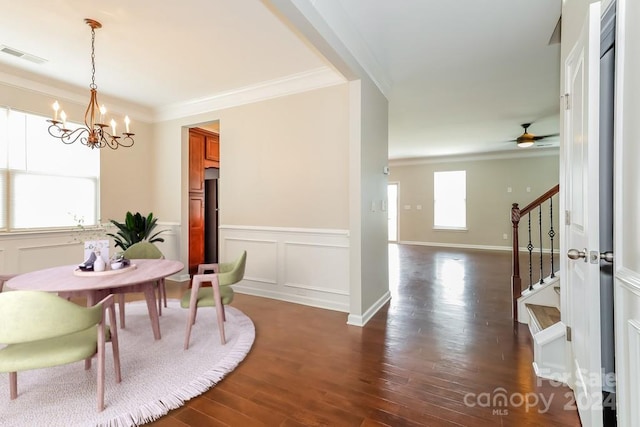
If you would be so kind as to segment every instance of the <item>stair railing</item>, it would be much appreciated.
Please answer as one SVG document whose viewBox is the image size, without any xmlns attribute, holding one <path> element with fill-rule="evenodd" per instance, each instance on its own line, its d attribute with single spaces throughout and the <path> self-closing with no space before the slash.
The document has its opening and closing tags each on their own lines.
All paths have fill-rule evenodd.
<svg viewBox="0 0 640 427">
<path fill-rule="evenodd" d="M 512 235 L 512 274 L 511 278 L 512 292 L 513 316 L 514 322 L 517 322 L 518 316 L 517 301 L 523 291 L 520 271 L 519 223 L 524 216 L 527 215 L 527 232 L 528 240 L 526 248 L 528 252 L 528 262 L 529 270 L 528 274 L 529 282 L 527 288 L 533 290 L 534 277 L 533 272 L 533 254 L 536 247 L 532 238 L 532 215 L 537 209 L 538 234 L 539 266 L 539 284 L 544 284 L 544 270 L 543 257 L 544 253 L 543 222 L 543 204 L 548 201 L 549 223 L 549 228 L 547 232 L 548 240 L 549 245 L 547 249 L 549 253 L 550 263 L 550 278 L 555 277 L 554 260 L 554 239 L 558 233 L 554 230 L 553 201 L 553 196 L 559 193 L 559 185 L 556 185 L 522 209 L 520 209 L 518 203 L 513 203 L 511 209 Z"/>
</svg>

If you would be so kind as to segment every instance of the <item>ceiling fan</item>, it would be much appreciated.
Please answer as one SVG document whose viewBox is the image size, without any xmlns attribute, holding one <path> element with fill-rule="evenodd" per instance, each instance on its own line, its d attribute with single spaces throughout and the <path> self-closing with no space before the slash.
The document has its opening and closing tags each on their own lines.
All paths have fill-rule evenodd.
<svg viewBox="0 0 640 427">
<path fill-rule="evenodd" d="M 533 146 L 535 142 L 544 139 L 544 138 L 558 136 L 558 133 L 538 136 L 528 132 L 528 127 L 531 126 L 531 123 L 525 123 L 521 125 L 524 129 L 524 133 L 516 139 L 512 140 L 513 142 L 517 142 L 518 147 L 525 148 Z"/>
</svg>

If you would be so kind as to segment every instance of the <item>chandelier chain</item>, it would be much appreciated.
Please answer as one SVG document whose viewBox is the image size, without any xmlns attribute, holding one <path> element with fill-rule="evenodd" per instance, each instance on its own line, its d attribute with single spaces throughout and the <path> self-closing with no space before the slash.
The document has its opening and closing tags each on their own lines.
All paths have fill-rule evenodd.
<svg viewBox="0 0 640 427">
<path fill-rule="evenodd" d="M 97 85 L 95 83 L 95 30 L 92 26 L 91 31 L 91 51 L 92 73 L 92 81 L 90 85 L 91 90 L 92 89 L 97 89 Z"/>
</svg>

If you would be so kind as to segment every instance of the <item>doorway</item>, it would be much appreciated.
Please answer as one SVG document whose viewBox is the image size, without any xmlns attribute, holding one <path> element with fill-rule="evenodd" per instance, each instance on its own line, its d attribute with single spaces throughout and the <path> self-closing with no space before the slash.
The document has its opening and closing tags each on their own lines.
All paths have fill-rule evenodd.
<svg viewBox="0 0 640 427">
<path fill-rule="evenodd" d="M 398 197 L 399 183 L 389 183 L 387 192 L 388 218 L 388 240 L 391 242 L 397 242 L 399 237 L 398 226 Z"/>
</svg>

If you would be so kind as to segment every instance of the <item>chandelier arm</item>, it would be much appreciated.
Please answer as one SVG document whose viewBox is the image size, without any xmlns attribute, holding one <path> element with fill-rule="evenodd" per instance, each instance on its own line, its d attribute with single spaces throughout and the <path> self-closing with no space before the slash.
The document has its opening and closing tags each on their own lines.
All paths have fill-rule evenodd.
<svg viewBox="0 0 640 427">
<path fill-rule="evenodd" d="M 49 134 L 54 137 L 60 139 L 63 143 L 68 145 L 72 144 L 78 140 L 85 133 L 89 134 L 87 128 L 78 128 L 72 131 L 68 129 L 65 129 L 59 126 L 58 123 L 53 123 L 53 120 L 48 122 L 52 122 L 48 129 Z"/>
</svg>

